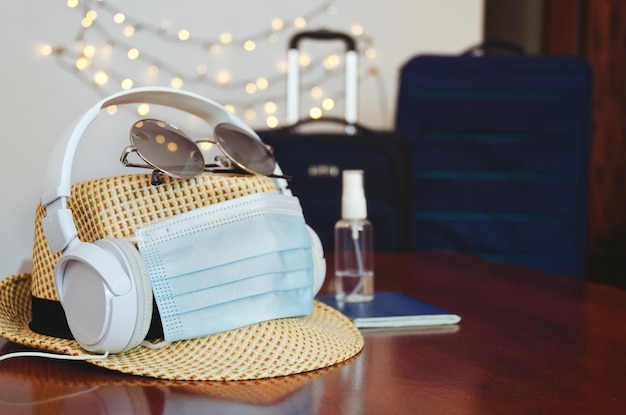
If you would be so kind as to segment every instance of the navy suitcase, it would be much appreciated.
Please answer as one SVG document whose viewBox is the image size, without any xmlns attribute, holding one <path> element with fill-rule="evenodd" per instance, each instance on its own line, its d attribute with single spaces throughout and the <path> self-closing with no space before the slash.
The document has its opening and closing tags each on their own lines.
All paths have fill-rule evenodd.
<svg viewBox="0 0 626 415">
<path fill-rule="evenodd" d="M 342 171 L 348 169 L 360 169 L 364 171 L 364 188 L 367 200 L 368 218 L 374 227 L 374 248 L 378 251 L 403 251 L 408 249 L 408 198 L 409 142 L 406 136 L 392 132 L 373 131 L 357 123 L 357 92 L 355 43 L 352 38 L 342 33 L 322 31 L 297 33 L 291 40 L 289 51 L 288 91 L 287 95 L 288 115 L 288 127 L 258 132 L 263 141 L 271 146 L 284 174 L 294 177 L 288 182 L 292 192 L 300 199 L 307 222 L 319 235 L 326 253 L 334 250 L 334 225 L 341 216 Z M 338 39 L 346 42 L 346 107 L 344 119 L 300 120 L 298 112 L 299 100 L 297 56 L 298 43 L 304 39 L 323 40 Z M 347 132 L 302 132 L 307 127 L 312 127 L 316 131 L 328 122 L 338 124 Z"/>
<path fill-rule="evenodd" d="M 480 55 L 486 48 L 483 44 L 459 56 L 418 56 L 410 60 L 401 68 L 397 108 L 396 130 L 411 136 L 411 248 L 418 251 L 449 250 L 467 253 L 493 260 L 518 264 L 575 278 L 583 278 L 585 265 L 589 154 L 591 130 L 591 94 L 592 74 L 586 62 L 575 56 L 547 56 L 516 54 Z"/>
</svg>

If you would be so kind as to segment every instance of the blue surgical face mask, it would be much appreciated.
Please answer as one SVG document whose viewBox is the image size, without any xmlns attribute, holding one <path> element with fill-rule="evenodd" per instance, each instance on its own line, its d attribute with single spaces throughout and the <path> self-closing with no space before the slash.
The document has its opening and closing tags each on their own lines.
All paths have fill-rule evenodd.
<svg viewBox="0 0 626 415">
<path fill-rule="evenodd" d="M 292 196 L 268 193 L 257 193 L 208 206 L 166 219 L 136 230 L 139 249 L 147 265 L 155 298 L 163 326 L 166 341 L 189 339 L 234 329 L 272 319 L 305 315 L 313 311 L 313 259 L 310 239 L 298 199 Z"/>
</svg>

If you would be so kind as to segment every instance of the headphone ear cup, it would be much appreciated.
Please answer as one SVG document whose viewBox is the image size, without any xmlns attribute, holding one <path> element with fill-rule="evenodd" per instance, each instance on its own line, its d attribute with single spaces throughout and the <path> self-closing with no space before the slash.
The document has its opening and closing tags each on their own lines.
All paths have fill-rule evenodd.
<svg viewBox="0 0 626 415">
<path fill-rule="evenodd" d="M 314 283 L 313 292 L 315 296 L 318 293 L 322 286 L 324 282 L 326 274 L 326 261 L 324 257 L 323 247 L 320 239 L 316 232 L 308 225 L 307 226 L 309 236 L 311 243 L 314 267 Z"/>
<path fill-rule="evenodd" d="M 153 304 L 153 294 L 148 270 L 144 260 L 140 253 L 131 242 L 123 239 L 103 239 L 99 244 L 108 244 L 124 256 L 127 261 L 131 271 L 131 276 L 134 280 L 134 284 L 136 288 L 137 304 L 137 312 L 135 328 L 128 344 L 122 351 L 127 351 L 139 345 L 145 338 L 149 330 L 152 318 Z"/>
<path fill-rule="evenodd" d="M 76 341 L 85 349 L 92 352 L 120 353 L 136 346 L 144 339 L 149 328 L 152 312 L 152 292 L 147 269 L 141 255 L 130 242 L 124 240 L 105 239 L 90 243 L 79 242 L 69 248 L 59 259 L 55 272 L 55 282 L 58 295 L 64 310 L 69 327 Z"/>
</svg>

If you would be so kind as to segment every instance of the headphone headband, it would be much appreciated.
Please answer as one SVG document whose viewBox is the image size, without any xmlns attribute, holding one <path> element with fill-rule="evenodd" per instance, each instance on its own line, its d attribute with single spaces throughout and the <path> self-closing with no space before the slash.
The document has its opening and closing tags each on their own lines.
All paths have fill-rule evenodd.
<svg viewBox="0 0 626 415">
<path fill-rule="evenodd" d="M 43 187 L 42 204 L 47 206 L 62 197 L 70 197 L 71 177 L 71 171 L 75 152 L 85 132 L 97 117 L 102 109 L 115 105 L 146 103 L 166 106 L 182 110 L 195 115 L 214 125 L 225 122 L 233 123 L 256 137 L 256 133 L 236 116 L 219 104 L 202 96 L 189 92 L 174 89 L 158 87 L 145 87 L 121 92 L 110 96 L 99 102 L 88 110 L 66 129 L 55 146 L 49 161 Z"/>
<path fill-rule="evenodd" d="M 101 110 L 114 105 L 134 104 L 143 103 L 161 105 L 181 110 L 197 116 L 214 126 L 220 123 L 231 123 L 251 134 L 255 138 L 260 139 L 254 130 L 221 105 L 209 99 L 190 92 L 162 87 L 144 87 L 121 92 L 110 96 L 102 100 L 88 110 L 67 128 L 61 136 L 54 148 L 48 163 L 45 177 L 41 202 L 47 209 L 47 214 L 43 221 L 43 228 L 51 248 L 55 252 L 62 250 L 74 239 L 77 234 L 71 213 L 66 207 L 66 201 L 71 195 L 71 175 L 74 156 L 79 144 L 87 129 L 98 116 Z M 277 185 L 281 191 L 286 192 L 286 182 L 282 179 L 276 179 Z M 280 169 L 277 164 L 276 172 L 280 174 Z"/>
</svg>

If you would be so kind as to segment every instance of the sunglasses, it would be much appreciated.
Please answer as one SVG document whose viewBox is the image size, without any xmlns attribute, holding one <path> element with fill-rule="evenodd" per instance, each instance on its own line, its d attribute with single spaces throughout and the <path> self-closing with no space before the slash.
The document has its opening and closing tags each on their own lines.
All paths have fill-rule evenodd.
<svg viewBox="0 0 626 415">
<path fill-rule="evenodd" d="M 154 119 L 142 119 L 133 124 L 130 131 L 130 145 L 123 150 L 120 160 L 125 166 L 131 167 L 150 168 L 154 170 L 153 177 L 153 182 L 157 179 L 158 173 L 177 178 L 188 179 L 200 175 L 204 172 L 221 173 L 239 173 L 258 174 L 276 178 L 290 178 L 286 176 L 274 174 L 276 163 L 271 147 L 265 144 L 242 129 L 232 124 L 222 123 L 215 126 L 213 133 L 214 140 L 206 139 L 195 142 L 182 131 L 170 123 Z M 221 154 L 215 156 L 213 164 L 207 164 L 199 144 L 216 144 Z M 136 153 L 147 165 L 130 163 L 127 158 L 130 153 Z"/>
</svg>

